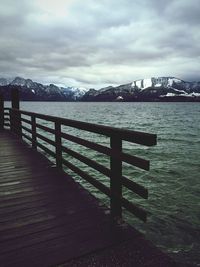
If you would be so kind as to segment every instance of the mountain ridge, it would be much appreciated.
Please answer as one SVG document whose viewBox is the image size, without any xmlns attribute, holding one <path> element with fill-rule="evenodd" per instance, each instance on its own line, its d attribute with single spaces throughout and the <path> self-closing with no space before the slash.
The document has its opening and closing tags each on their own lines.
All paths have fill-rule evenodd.
<svg viewBox="0 0 200 267">
<path fill-rule="evenodd" d="M 0 78 L 0 92 L 4 94 L 5 100 L 10 100 L 10 92 L 12 88 L 18 88 L 20 92 L 20 99 L 30 101 L 102 101 L 172 101 L 200 101 L 200 82 L 187 82 L 172 76 L 154 77 L 136 80 L 130 83 L 124 84 L 117 86 L 109 86 L 98 90 L 94 89 L 88 89 L 81 87 L 60 87 L 53 84 L 45 85 L 41 83 L 35 82 L 30 79 L 25 79 L 17 76 L 13 79 Z"/>
<path fill-rule="evenodd" d="M 75 101 L 82 97 L 84 93 L 88 90 L 84 88 L 68 87 L 59 87 L 53 84 L 45 85 L 41 83 L 35 82 L 30 79 L 25 79 L 21 77 L 18 76 L 13 79 L 0 78 L 0 92 L 2 92 L 3 93 L 6 100 L 10 100 L 10 92 L 12 88 L 18 88 L 20 92 L 20 96 L 21 100 L 38 101 Z"/>
<path fill-rule="evenodd" d="M 83 96 L 82 100 L 87 101 L 169 101 L 173 100 L 184 101 L 199 101 L 200 95 L 200 82 L 186 82 L 182 80 L 171 76 L 166 77 L 153 77 L 145 79 L 136 80 L 130 83 L 121 85 L 114 87 L 107 87 L 100 90 L 96 90 L 94 89 L 90 90 Z"/>
</svg>

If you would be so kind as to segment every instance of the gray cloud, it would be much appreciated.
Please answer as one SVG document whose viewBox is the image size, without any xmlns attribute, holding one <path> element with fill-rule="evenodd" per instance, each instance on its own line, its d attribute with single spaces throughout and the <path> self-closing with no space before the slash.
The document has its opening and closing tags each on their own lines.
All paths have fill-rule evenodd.
<svg viewBox="0 0 200 267">
<path fill-rule="evenodd" d="M 65 83 L 69 85 L 93 87 L 99 88 L 111 84 L 115 85 L 132 81 L 136 79 L 151 76 L 172 75 L 189 80 L 200 80 L 199 70 L 200 66 L 200 32 L 199 28 L 200 20 L 200 7 L 197 0 L 171 0 L 167 1 L 155 0 L 117 0 L 103 0 L 99 1 L 89 0 L 84 1 L 76 0 L 39 0 L 27 1 L 1 0 L 0 5 L 0 70 L 1 76 L 12 76 L 19 75 L 43 82 Z"/>
</svg>

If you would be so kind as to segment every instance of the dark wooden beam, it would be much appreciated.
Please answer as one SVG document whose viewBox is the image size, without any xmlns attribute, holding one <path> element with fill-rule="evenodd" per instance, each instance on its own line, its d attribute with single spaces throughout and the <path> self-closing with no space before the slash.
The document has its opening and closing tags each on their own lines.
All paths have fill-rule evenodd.
<svg viewBox="0 0 200 267">
<path fill-rule="evenodd" d="M 32 132 L 32 147 L 33 149 L 37 149 L 37 144 L 36 129 L 36 119 L 34 115 L 32 115 L 31 118 L 31 124 L 32 130 L 31 128 Z"/>
<path fill-rule="evenodd" d="M 11 104 L 12 108 L 17 109 L 19 109 L 20 108 L 19 103 L 19 90 L 15 88 L 13 90 L 12 88 L 11 95 Z"/>
<path fill-rule="evenodd" d="M 4 126 L 4 99 L 2 94 L 0 94 L 0 130 L 3 130 Z"/>
<path fill-rule="evenodd" d="M 55 143 L 56 153 L 56 162 L 57 168 L 62 169 L 62 147 L 61 130 L 61 125 L 59 121 L 56 121 L 55 124 L 55 141 L 56 145 Z"/>
<path fill-rule="evenodd" d="M 112 217 L 117 219 L 122 217 L 122 205 L 121 201 L 122 195 L 122 160 L 111 156 L 110 161 L 110 167 L 111 171 L 110 184 L 111 196 L 110 201 L 111 215 Z M 115 152 L 120 154 L 122 151 L 122 140 L 116 136 L 112 136 L 110 140 L 111 150 L 112 148 Z"/>
<path fill-rule="evenodd" d="M 10 114 L 11 116 L 11 130 L 21 137 L 22 137 L 21 119 L 21 113 L 17 112 L 19 111 L 16 111 L 20 109 L 19 98 L 19 90 L 17 88 L 13 88 L 11 92 L 11 103 L 12 109 L 16 109 L 14 110 L 12 110 Z"/>
</svg>

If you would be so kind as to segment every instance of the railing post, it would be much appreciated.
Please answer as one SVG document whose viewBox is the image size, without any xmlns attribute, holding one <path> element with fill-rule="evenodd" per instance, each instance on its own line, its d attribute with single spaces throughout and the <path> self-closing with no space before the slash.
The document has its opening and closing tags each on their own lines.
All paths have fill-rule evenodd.
<svg viewBox="0 0 200 267">
<path fill-rule="evenodd" d="M 15 112 L 13 113 L 13 110 L 12 111 L 10 114 L 11 122 L 11 130 L 15 132 L 15 133 L 21 137 L 22 137 L 21 119 L 21 114 L 19 112 Z M 14 109 L 20 110 L 19 109 L 19 91 L 16 87 L 15 89 L 12 89 L 11 94 L 11 103 L 12 109 Z M 14 115 L 16 116 L 14 117 L 13 115 Z"/>
<path fill-rule="evenodd" d="M 10 129 L 13 133 L 14 131 L 14 122 L 13 119 L 14 121 L 13 114 L 13 110 L 11 109 L 9 110 L 10 122 Z"/>
<path fill-rule="evenodd" d="M 4 99 L 2 94 L 0 94 L 0 130 L 3 130 L 4 128 Z"/>
<path fill-rule="evenodd" d="M 12 89 L 11 94 L 11 105 L 13 109 L 19 109 L 19 91 L 16 87 L 15 89 Z"/>
<path fill-rule="evenodd" d="M 122 195 L 122 162 L 121 160 L 116 158 L 112 155 L 110 159 L 110 164 L 111 174 L 110 181 L 111 197 L 110 201 L 111 215 L 112 218 L 121 218 L 122 216 L 122 205 L 121 201 Z M 111 150 L 112 148 L 112 153 L 116 154 L 122 152 L 122 139 L 116 136 L 111 136 L 110 142 Z"/>
<path fill-rule="evenodd" d="M 61 132 L 61 123 L 58 121 L 56 121 L 55 124 L 55 134 L 56 150 L 56 164 L 57 168 L 62 169 L 62 149 L 61 145 L 62 147 Z"/>
<path fill-rule="evenodd" d="M 32 148 L 36 150 L 37 150 L 37 144 L 36 129 L 36 119 L 35 115 L 31 115 L 31 124 L 32 130 L 31 128 L 32 132 Z"/>
</svg>

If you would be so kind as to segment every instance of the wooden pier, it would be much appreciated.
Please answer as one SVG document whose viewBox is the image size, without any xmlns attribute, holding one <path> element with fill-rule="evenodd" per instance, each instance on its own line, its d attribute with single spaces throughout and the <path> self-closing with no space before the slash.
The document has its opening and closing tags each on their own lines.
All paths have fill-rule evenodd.
<svg viewBox="0 0 200 267">
<path fill-rule="evenodd" d="M 148 193 L 146 189 L 132 181 L 122 175 L 122 165 L 123 161 L 143 169 L 149 170 L 149 161 L 124 153 L 122 147 L 122 140 L 145 145 L 156 145 L 156 136 L 148 134 L 85 123 L 19 110 L 18 99 L 18 92 L 14 91 L 12 108 L 4 108 L 2 99 L 0 102 L 0 218 L 0 266 L 27 266 L 75 266 L 100 266 L 171 267 L 179 266 L 165 254 L 158 249 L 141 234 L 132 227 L 124 223 L 119 223 L 124 208 L 146 222 L 146 211 L 125 199 L 122 194 L 122 186 L 126 187 L 142 197 L 147 199 Z M 97 162 L 63 146 L 62 142 L 64 138 L 110 156 L 110 170 Z M 108 196 L 110 197 L 110 209 L 104 206 L 84 188 L 63 171 L 63 164 L 72 170 Z M 111 148 L 62 132 L 62 124 L 79 129 L 105 135 L 110 139 Z M 63 158 L 63 153 L 67 153 L 97 170 L 110 178 L 110 189 L 79 168 Z M 55 129 L 37 123 L 38 118 L 55 123 Z M 55 165 L 36 149 L 41 149 L 55 158 Z M 55 140 L 50 139 L 38 132 L 38 128 L 55 136 Z M 38 140 L 42 140 L 55 147 L 55 151 L 51 150 Z M 28 145 L 24 140 L 28 140 Z"/>
</svg>

